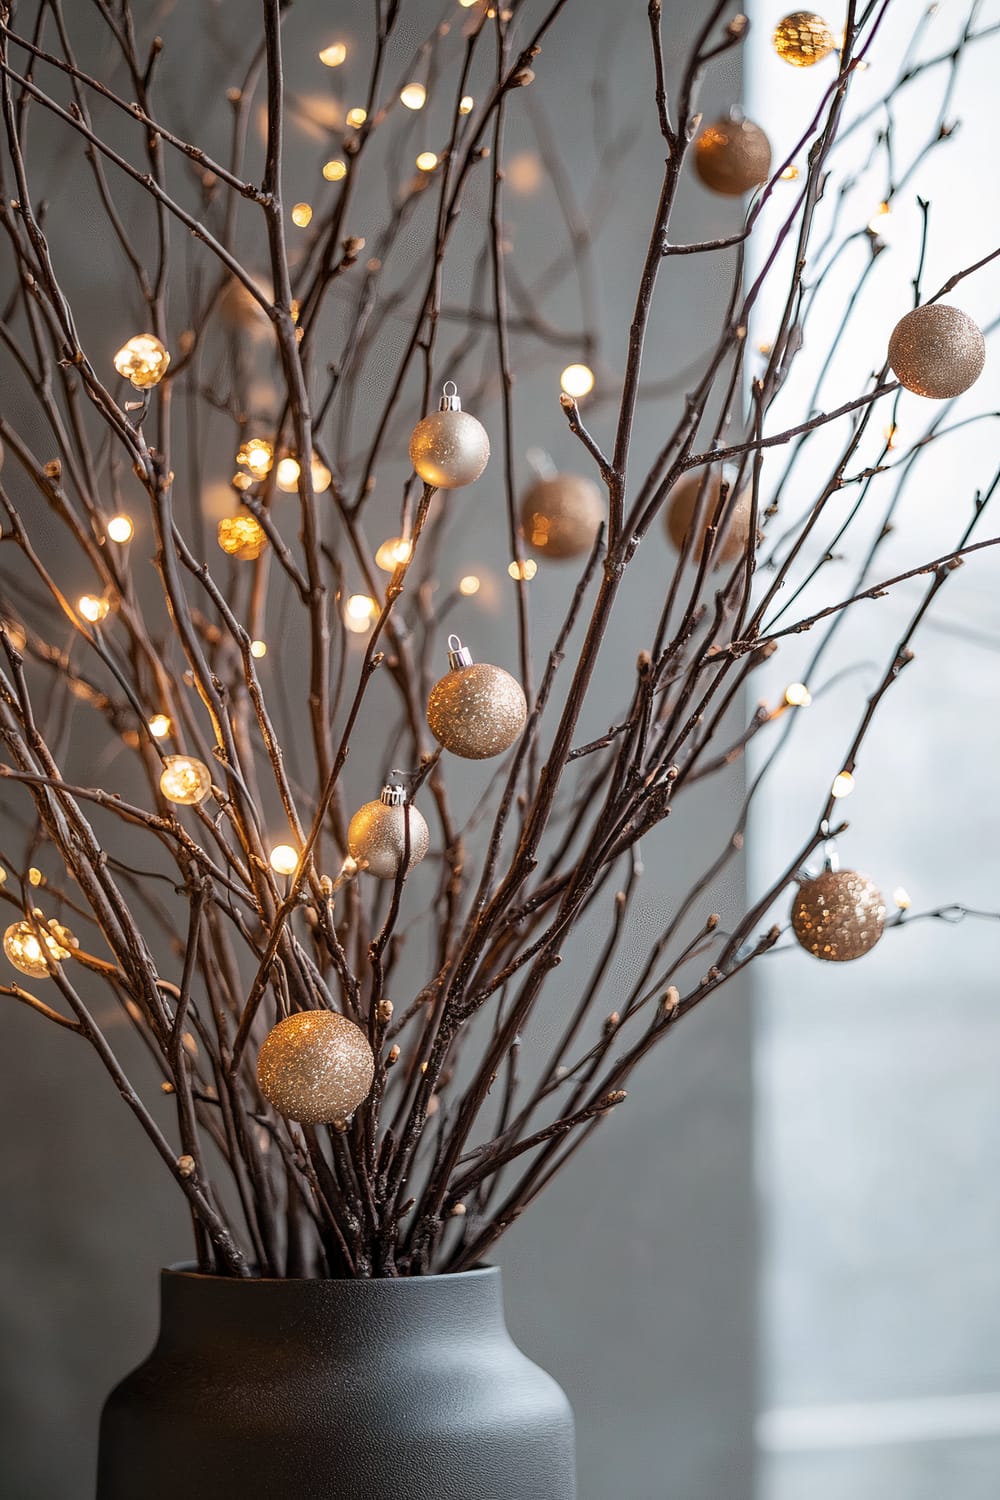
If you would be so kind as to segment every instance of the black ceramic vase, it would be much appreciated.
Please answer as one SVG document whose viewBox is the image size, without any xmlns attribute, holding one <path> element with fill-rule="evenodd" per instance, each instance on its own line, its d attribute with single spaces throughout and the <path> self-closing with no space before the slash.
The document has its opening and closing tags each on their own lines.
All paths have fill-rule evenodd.
<svg viewBox="0 0 1000 1500">
<path fill-rule="evenodd" d="M 461 1274 L 386 1280 L 236 1280 L 169 1269 L 161 1274 L 161 1330 L 153 1353 L 108 1398 L 101 1422 L 97 1500 L 575 1500 L 573 1417 L 561 1388 L 516 1348 L 505 1326 L 499 1269 L 485 1268 Z"/>
</svg>

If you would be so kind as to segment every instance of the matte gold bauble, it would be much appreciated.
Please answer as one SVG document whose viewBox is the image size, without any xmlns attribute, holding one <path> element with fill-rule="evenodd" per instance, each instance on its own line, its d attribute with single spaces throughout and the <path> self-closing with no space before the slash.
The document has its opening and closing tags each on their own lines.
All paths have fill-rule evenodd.
<svg viewBox="0 0 1000 1500">
<path fill-rule="evenodd" d="M 409 827 L 409 859 L 407 873 L 425 857 L 429 846 L 429 831 L 425 820 L 416 808 L 406 802 L 403 787 L 392 785 L 384 788 L 380 799 L 366 803 L 353 815 L 348 830 L 348 852 L 355 861 L 370 874 L 383 879 L 395 879 L 404 859 L 407 823 Z"/>
<path fill-rule="evenodd" d="M 556 559 L 568 559 L 590 552 L 605 516 L 605 502 L 598 484 L 587 477 L 570 473 L 558 473 L 534 482 L 523 496 L 521 511 L 522 529 L 528 546 L 537 554 Z"/>
<path fill-rule="evenodd" d="M 490 455 L 489 437 L 481 423 L 468 413 L 463 411 L 453 382 L 448 381 L 445 386 L 439 410 L 423 418 L 413 430 L 409 447 L 410 458 L 415 471 L 426 484 L 443 489 L 460 488 L 477 480 L 485 468 Z"/>
<path fill-rule="evenodd" d="M 330 1123 L 349 1117 L 366 1098 L 373 1082 L 374 1064 L 372 1049 L 363 1031 L 346 1017 L 331 1011 L 313 1010 L 296 1013 L 279 1022 L 269 1033 L 260 1050 L 256 1071 L 260 1090 L 278 1112 L 285 1117 L 306 1124 Z"/>
<path fill-rule="evenodd" d="M 694 544 L 689 555 L 695 563 L 700 563 L 705 543 L 705 535 L 719 504 L 722 482 L 729 477 L 718 470 L 712 470 L 706 482 L 703 470 L 684 475 L 673 487 L 668 498 L 665 514 L 665 525 L 668 537 L 677 551 L 681 551 L 697 510 L 700 515 L 701 536 Z M 749 487 L 745 487 L 733 501 L 731 495 L 727 501 L 727 513 L 720 533 L 716 538 L 713 556 L 717 565 L 730 563 L 745 555 L 749 541 L 752 510 L 752 496 Z"/>
<path fill-rule="evenodd" d="M 767 182 L 769 177 L 772 157 L 770 142 L 762 129 L 751 121 L 723 117 L 706 126 L 696 141 L 694 160 L 698 176 L 709 189 L 722 195 L 739 196 Z"/>
<path fill-rule="evenodd" d="M 527 713 L 525 695 L 519 683 L 504 669 L 485 663 L 474 663 L 471 654 L 456 636 L 449 636 L 449 661 L 451 670 L 437 682 L 430 694 L 427 709 L 428 723 L 436 739 L 451 753 L 470 759 L 485 759 L 505 752 L 523 731 Z"/>
<path fill-rule="evenodd" d="M 903 386 L 914 393 L 933 399 L 947 399 L 961 394 L 975 383 L 984 368 L 986 353 L 984 337 L 977 324 L 963 311 L 950 305 L 932 303 L 914 309 L 897 323 L 889 342 L 888 361 Z"/>
<path fill-rule="evenodd" d="M 825 58 L 835 47 L 834 36 L 826 21 L 817 14 L 802 11 L 788 14 L 778 24 L 773 35 L 773 43 L 776 53 L 783 60 L 797 67 L 809 67 Z"/>
<path fill-rule="evenodd" d="M 802 947 L 819 959 L 837 962 L 854 960 L 869 952 L 883 935 L 887 907 L 880 892 L 868 877 L 851 870 L 827 870 L 816 878 L 802 881 L 792 907 L 791 918 L 794 935 Z"/>
</svg>

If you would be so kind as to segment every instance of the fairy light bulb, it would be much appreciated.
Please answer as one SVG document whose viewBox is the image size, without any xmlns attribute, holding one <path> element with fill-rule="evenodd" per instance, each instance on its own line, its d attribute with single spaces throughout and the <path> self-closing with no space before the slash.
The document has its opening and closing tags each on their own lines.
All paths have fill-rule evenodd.
<svg viewBox="0 0 1000 1500">
<path fill-rule="evenodd" d="M 471 597 L 478 593 L 481 587 L 481 579 L 476 575 L 469 574 L 462 577 L 459 582 L 458 587 L 460 594 L 467 597 Z"/>
<path fill-rule="evenodd" d="M 911 905 L 911 897 L 905 888 L 898 887 L 894 890 L 892 898 L 895 905 L 901 912 L 909 909 Z"/>
<path fill-rule="evenodd" d="M 148 723 L 149 731 L 154 738 L 163 738 L 170 734 L 172 727 L 172 721 L 168 714 L 158 713 L 151 717 Z"/>
<path fill-rule="evenodd" d="M 564 393 L 574 399 L 579 399 L 584 397 L 592 391 L 595 383 L 594 373 L 588 365 L 581 363 L 575 363 L 564 368 L 560 377 L 560 384 Z"/>
<path fill-rule="evenodd" d="M 325 163 L 322 169 L 322 176 L 328 181 L 334 182 L 343 180 L 347 173 L 347 165 L 342 159 L 336 158 L 330 160 Z"/>
<path fill-rule="evenodd" d="M 347 629 L 358 634 L 367 632 L 378 611 L 376 601 L 369 596 L 361 594 L 355 594 L 348 597 L 344 610 L 344 619 Z"/>
<path fill-rule="evenodd" d="M 807 686 L 799 681 L 789 685 L 785 691 L 785 701 L 789 706 L 802 707 L 809 706 L 812 701 L 812 696 Z"/>
<path fill-rule="evenodd" d="M 108 538 L 115 543 L 124 544 L 130 541 L 134 534 L 134 525 L 130 517 L 124 514 L 120 514 L 110 518 L 106 529 Z"/>
<path fill-rule="evenodd" d="M 397 566 L 408 563 L 412 554 L 412 543 L 405 539 L 397 537 L 388 539 L 381 544 L 375 554 L 375 563 L 382 570 L 389 573 L 394 572 Z"/>
<path fill-rule="evenodd" d="M 347 124 L 353 128 L 360 128 L 367 121 L 367 110 L 362 107 L 353 107 L 347 111 L 346 120 Z"/>
<path fill-rule="evenodd" d="M 256 659 L 262 659 L 267 653 L 267 645 L 262 639 L 255 639 L 250 642 L 250 655 Z"/>
<path fill-rule="evenodd" d="M 474 98 L 470 95 L 464 95 L 460 101 L 458 108 L 460 114 L 465 115 L 469 114 L 474 107 Z"/>
<path fill-rule="evenodd" d="M 327 67 L 334 68 L 343 64 L 347 57 L 347 46 L 342 42 L 336 42 L 326 47 L 319 52 L 319 60 Z"/>
<path fill-rule="evenodd" d="M 537 574 L 537 562 L 530 558 L 519 561 L 515 559 L 508 566 L 508 574 L 512 579 L 520 581 L 529 581 Z"/>
<path fill-rule="evenodd" d="M 320 494 L 329 489 L 332 481 L 331 471 L 314 455 L 310 464 L 313 490 L 315 494 Z"/>
<path fill-rule="evenodd" d="M 136 389 L 143 390 L 156 386 L 162 379 L 170 363 L 170 355 L 160 340 L 154 334 L 144 333 L 132 337 L 115 354 L 113 362 L 117 373 L 130 381 Z"/>
<path fill-rule="evenodd" d="M 891 216 L 891 209 L 889 203 L 883 201 L 868 223 L 867 227 L 872 234 L 882 235 L 887 226 L 887 222 Z"/>
<path fill-rule="evenodd" d="M 217 532 L 219 545 L 224 552 L 241 560 L 256 560 L 267 545 L 267 536 L 260 522 L 252 515 L 247 512 L 233 516 L 225 517 L 219 521 Z"/>
<path fill-rule="evenodd" d="M 3 937 L 3 950 L 10 963 L 21 973 L 32 978 L 49 978 L 50 972 L 46 956 L 54 963 L 59 963 L 70 957 L 73 950 L 80 945 L 68 928 L 53 919 L 46 923 L 41 918 L 41 913 L 35 912 L 38 928 L 25 918 L 8 926 Z"/>
<path fill-rule="evenodd" d="M 265 439 L 253 438 L 241 444 L 237 454 L 237 463 L 248 469 L 255 478 L 264 478 L 270 471 L 273 461 L 273 448 L 271 443 Z"/>
<path fill-rule="evenodd" d="M 853 774 L 845 770 L 836 776 L 831 787 L 831 796 L 836 799 L 841 799 L 851 794 L 855 786 Z"/>
<path fill-rule="evenodd" d="M 204 763 L 196 758 L 184 755 L 173 755 L 165 758 L 159 784 L 161 792 L 167 800 L 180 805 L 198 805 L 211 793 L 211 772 Z"/>
<path fill-rule="evenodd" d="M 439 160 L 437 154 L 431 151 L 425 151 L 418 154 L 415 164 L 418 170 L 427 173 L 431 172 L 437 167 Z"/>
<path fill-rule="evenodd" d="M 269 856 L 269 862 L 274 872 L 285 877 L 293 874 L 299 862 L 299 855 L 295 848 L 286 844 L 279 844 L 273 847 Z"/>
<path fill-rule="evenodd" d="M 307 227 L 311 221 L 313 214 L 312 206 L 307 202 L 302 201 L 295 204 L 291 211 L 291 217 L 294 224 L 299 227 Z"/>
<path fill-rule="evenodd" d="M 399 98 L 404 107 L 412 111 L 418 111 L 423 108 L 427 98 L 427 90 L 421 82 L 411 82 L 404 86 L 400 93 Z"/>
<path fill-rule="evenodd" d="M 34 887 L 40 886 L 44 882 L 44 877 L 41 871 L 37 867 L 31 866 L 28 871 L 28 879 L 30 884 Z"/>
<path fill-rule="evenodd" d="M 79 614 L 90 623 L 94 624 L 99 623 L 106 618 L 110 610 L 110 606 L 106 598 L 85 594 L 79 598 L 77 606 Z"/>
<path fill-rule="evenodd" d="M 279 489 L 286 493 L 292 493 L 296 491 L 300 474 L 300 465 L 297 459 L 290 457 L 280 459 L 276 467 L 276 482 Z"/>
</svg>

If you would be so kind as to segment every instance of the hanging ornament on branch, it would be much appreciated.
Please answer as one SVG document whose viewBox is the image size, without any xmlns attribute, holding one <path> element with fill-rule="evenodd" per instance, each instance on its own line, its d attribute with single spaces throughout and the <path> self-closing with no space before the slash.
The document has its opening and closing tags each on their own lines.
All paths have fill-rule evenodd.
<svg viewBox="0 0 1000 1500">
<path fill-rule="evenodd" d="M 384 787 L 379 799 L 364 804 L 351 819 L 348 830 L 348 853 L 355 861 L 370 874 L 382 879 L 396 879 L 405 856 L 408 828 L 409 856 L 406 874 L 424 858 L 429 846 L 429 831 L 426 821 L 418 810 L 407 802 L 405 789 L 399 784 L 391 784 Z"/>
<path fill-rule="evenodd" d="M 802 881 L 792 906 L 791 919 L 794 934 L 801 946 L 818 959 L 835 962 L 851 961 L 869 952 L 883 935 L 887 907 L 880 892 L 869 878 L 854 871 L 828 868 L 818 877 Z"/>
<path fill-rule="evenodd" d="M 788 14 L 778 23 L 773 35 L 773 44 L 778 57 L 796 67 L 809 67 L 819 62 L 833 51 L 836 45 L 832 31 L 824 19 L 817 14 L 802 11 Z"/>
<path fill-rule="evenodd" d="M 888 352 L 888 362 L 905 388 L 924 397 L 940 400 L 957 396 L 971 387 L 979 377 L 985 365 L 986 351 L 984 337 L 977 324 L 962 310 L 946 304 L 932 303 L 914 309 L 898 322 L 891 335 Z"/>
<path fill-rule="evenodd" d="M 696 563 L 700 563 L 706 542 L 707 532 L 718 509 L 724 483 L 731 489 L 733 476 L 726 470 L 712 469 L 706 479 L 704 471 L 694 471 L 684 476 L 671 488 L 665 512 L 665 526 L 668 538 L 678 552 L 682 550 L 697 513 L 699 534 L 691 549 L 691 556 Z M 720 531 L 715 540 L 713 555 L 717 565 L 731 563 L 746 553 L 749 542 L 752 511 L 752 494 L 749 486 L 745 486 L 735 497 L 729 496 Z"/>
<path fill-rule="evenodd" d="M 461 408 L 461 403 L 454 381 L 449 381 L 444 384 L 439 410 L 423 418 L 414 429 L 410 440 L 409 455 L 415 471 L 426 484 L 437 488 L 452 489 L 463 487 L 477 480 L 484 471 L 490 455 L 489 435 L 479 421 Z"/>
<path fill-rule="evenodd" d="M 559 560 L 569 559 L 588 553 L 592 547 L 605 517 L 605 503 L 600 488 L 591 478 L 571 473 L 549 472 L 541 475 L 524 493 L 521 506 L 521 525 L 527 545 L 539 555 Z"/>
<path fill-rule="evenodd" d="M 764 131 L 753 122 L 734 115 L 722 117 L 705 127 L 696 141 L 694 159 L 697 174 L 705 186 L 716 193 L 727 196 L 740 196 L 767 182 L 770 174 L 772 155 L 770 143 Z"/>
<path fill-rule="evenodd" d="M 355 1023 L 333 1011 L 311 1010 L 292 1014 L 273 1027 L 264 1042 L 258 1055 L 257 1076 L 261 1092 L 281 1115 L 304 1124 L 332 1123 L 349 1117 L 369 1094 L 374 1076 L 374 1058 L 367 1037 Z"/>
<path fill-rule="evenodd" d="M 450 671 L 436 683 L 430 694 L 427 709 L 427 719 L 432 732 L 441 745 L 452 753 L 468 759 L 485 759 L 501 754 L 511 746 L 524 729 L 527 713 L 525 695 L 517 680 L 502 668 L 486 663 L 474 663 L 471 653 L 455 634 L 448 637 Z"/>
</svg>

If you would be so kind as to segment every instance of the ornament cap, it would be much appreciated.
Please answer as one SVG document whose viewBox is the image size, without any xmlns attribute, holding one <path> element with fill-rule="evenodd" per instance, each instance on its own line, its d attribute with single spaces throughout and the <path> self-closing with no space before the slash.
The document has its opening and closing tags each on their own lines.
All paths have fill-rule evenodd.
<svg viewBox="0 0 1000 1500">
<path fill-rule="evenodd" d="M 387 806 L 403 806 L 406 802 L 406 792 L 404 787 L 396 782 L 384 786 L 380 795 L 380 802 Z"/>
<path fill-rule="evenodd" d="M 473 657 L 470 649 L 462 643 L 461 639 L 456 634 L 450 634 L 448 638 L 448 655 L 449 665 L 452 670 L 458 670 L 473 665 Z"/>
<path fill-rule="evenodd" d="M 444 383 L 438 409 L 444 411 L 453 411 L 457 412 L 462 410 L 461 401 L 454 381 L 450 380 Z"/>
</svg>

